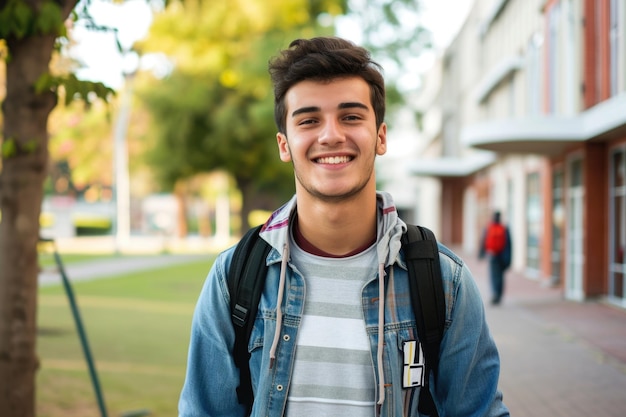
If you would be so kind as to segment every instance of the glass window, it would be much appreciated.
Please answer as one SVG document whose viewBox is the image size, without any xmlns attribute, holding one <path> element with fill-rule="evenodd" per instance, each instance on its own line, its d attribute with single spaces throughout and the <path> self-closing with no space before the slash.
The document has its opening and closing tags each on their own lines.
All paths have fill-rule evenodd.
<svg viewBox="0 0 626 417">
<path fill-rule="evenodd" d="M 624 33 L 626 24 L 624 15 L 626 10 L 623 0 L 611 0 L 610 7 L 610 26 L 609 30 L 610 52 L 610 67 L 611 95 L 615 96 L 626 89 L 626 82 L 624 77 L 626 72 L 626 49 L 625 40 L 626 36 Z"/>
<path fill-rule="evenodd" d="M 615 274 L 615 279 L 614 296 L 619 299 L 623 300 L 625 299 L 624 288 L 624 283 L 626 275 L 619 272 Z"/>
<path fill-rule="evenodd" d="M 583 185 L 583 179 L 582 160 L 578 159 L 573 161 L 571 165 L 571 172 L 572 170 L 571 176 L 570 187 L 579 187 Z"/>
<path fill-rule="evenodd" d="M 609 29 L 609 38 L 611 53 L 611 66 L 610 70 L 611 78 L 611 96 L 617 95 L 619 91 L 619 49 L 620 49 L 619 17 L 617 0 L 611 0 L 610 26 Z"/>
<path fill-rule="evenodd" d="M 536 32 L 532 37 L 528 44 L 527 61 L 527 78 L 528 82 L 527 95 L 527 110 L 528 114 L 533 116 L 540 115 L 542 111 L 542 99 L 543 97 L 541 93 L 543 91 L 542 78 L 543 71 L 542 66 L 543 36 L 540 32 Z"/>
<path fill-rule="evenodd" d="M 626 206 L 625 202 L 626 194 L 626 158 L 624 150 L 619 150 L 613 153 L 612 168 L 612 181 L 613 185 L 611 193 L 613 202 L 612 206 L 613 216 L 613 226 L 611 227 L 615 235 L 613 239 L 614 243 L 613 258 L 615 264 L 625 264 L 624 253 L 626 246 Z"/>
<path fill-rule="evenodd" d="M 596 96 L 595 98 L 596 102 L 602 100 L 602 82 L 603 76 L 606 77 L 606 74 L 603 73 L 602 62 L 602 55 L 601 51 L 604 51 L 606 47 L 603 43 L 603 30 L 605 34 L 606 28 L 602 23 L 602 12 L 601 14 L 603 0 L 595 0 L 595 4 L 594 8 L 595 12 L 595 47 L 596 51 L 595 85 Z"/>
<path fill-rule="evenodd" d="M 566 286 L 566 297 L 575 300 L 584 300 L 583 278 L 584 256 L 584 229 L 583 225 L 584 209 L 584 196 L 585 192 L 583 184 L 583 164 L 581 158 L 570 159 L 567 175 L 567 202 L 566 243 L 567 247 L 566 260 L 566 273 L 565 278 Z"/>
<path fill-rule="evenodd" d="M 527 253 L 526 266 L 531 270 L 539 271 L 540 267 L 540 248 L 542 233 L 542 215 L 540 183 L 540 177 L 539 173 L 530 173 L 527 177 L 527 205 L 526 209 L 527 217 Z"/>
<path fill-rule="evenodd" d="M 613 253 L 613 258 L 616 264 L 624 264 L 625 261 L 624 257 L 624 253 L 626 246 L 626 237 L 624 232 L 626 224 L 624 217 L 626 210 L 625 198 L 623 195 L 614 197 L 614 219 L 615 241 Z"/>
<path fill-rule="evenodd" d="M 624 152 L 616 151 L 613 156 L 613 186 L 617 188 L 622 187 L 626 184 L 626 174 L 624 168 Z"/>
<path fill-rule="evenodd" d="M 553 172 L 552 206 L 552 239 L 551 274 L 552 283 L 556 284 L 561 281 L 562 267 L 562 259 L 563 243 L 562 239 L 565 222 L 564 199 L 564 175 L 562 170 L 558 170 Z"/>
<path fill-rule="evenodd" d="M 554 114 L 557 110 L 558 88 L 559 73 L 558 68 L 559 64 L 558 60 L 559 52 L 559 46 L 558 42 L 559 34 L 560 8 L 559 2 L 557 3 L 549 10 L 548 23 L 548 83 L 547 87 L 549 91 L 548 104 L 548 114 Z"/>
<path fill-rule="evenodd" d="M 626 297 L 624 290 L 626 275 L 626 260 L 625 256 L 626 246 L 626 147 L 622 147 L 614 151 L 611 156 L 610 167 L 611 176 L 610 181 L 611 185 L 610 190 L 610 209 L 611 213 L 610 236 L 609 293 L 609 299 L 613 300 L 623 305 L 626 305 Z"/>
</svg>

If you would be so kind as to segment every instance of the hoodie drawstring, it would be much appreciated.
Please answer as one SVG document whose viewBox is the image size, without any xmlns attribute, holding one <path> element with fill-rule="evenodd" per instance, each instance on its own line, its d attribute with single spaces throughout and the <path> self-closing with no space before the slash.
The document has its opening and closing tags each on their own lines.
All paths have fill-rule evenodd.
<svg viewBox="0 0 626 417">
<path fill-rule="evenodd" d="M 288 245 L 284 243 L 281 265 L 280 277 L 276 309 L 276 326 L 273 340 L 270 352 L 270 369 L 272 369 L 275 360 L 277 347 L 282 327 L 282 307 L 281 309 L 285 285 L 286 272 L 289 255 Z"/>
<path fill-rule="evenodd" d="M 379 392 L 377 405 L 379 411 L 385 399 L 385 386 L 383 360 L 384 338 L 384 333 L 385 319 L 384 315 L 385 311 L 385 275 L 386 275 L 384 263 L 379 263 L 379 298 L 378 321 L 378 334 L 377 357 L 377 367 L 379 386 L 378 388 Z"/>
</svg>

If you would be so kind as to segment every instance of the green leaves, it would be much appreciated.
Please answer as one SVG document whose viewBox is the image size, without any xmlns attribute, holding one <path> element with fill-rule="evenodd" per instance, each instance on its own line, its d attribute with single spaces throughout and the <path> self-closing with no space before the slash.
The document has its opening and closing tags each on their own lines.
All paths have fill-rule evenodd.
<svg viewBox="0 0 626 417">
<path fill-rule="evenodd" d="M 59 4 L 52 0 L 44 0 L 40 5 L 39 10 L 35 10 L 23 0 L 8 0 L 2 9 L 0 9 L 0 38 L 4 39 L 11 37 L 22 39 L 27 36 L 48 34 L 65 35 L 64 19 Z"/>
<path fill-rule="evenodd" d="M 35 153 L 37 149 L 39 144 L 36 139 L 30 139 L 20 145 L 14 137 L 10 137 L 5 140 L 2 143 L 0 150 L 3 159 L 8 159 L 15 156 L 19 153 L 26 154 L 30 154 Z"/>
<path fill-rule="evenodd" d="M 12 35 L 19 39 L 20 39 L 30 34 L 32 25 L 34 18 L 34 12 L 26 3 L 20 0 L 9 0 L 0 12 L 0 38 L 6 38 Z"/>
<path fill-rule="evenodd" d="M 59 76 L 54 76 L 49 73 L 44 73 L 39 78 L 34 85 L 36 93 L 42 93 L 49 90 L 58 92 L 61 85 L 64 89 L 65 95 L 65 104 L 67 105 L 73 100 L 80 99 L 89 104 L 96 98 L 108 102 L 110 97 L 116 94 L 114 90 L 100 82 L 87 81 L 78 79 L 74 74 Z"/>
<path fill-rule="evenodd" d="M 17 146 L 16 142 L 14 138 L 7 138 L 2 142 L 1 151 L 2 157 L 3 159 L 7 159 L 16 155 L 17 153 Z"/>
<path fill-rule="evenodd" d="M 63 18 L 60 6 L 55 2 L 51 0 L 45 0 L 42 4 L 38 15 L 34 23 L 35 32 L 43 34 L 52 33 L 59 35 L 64 34 L 65 30 L 65 26 L 63 24 Z"/>
<path fill-rule="evenodd" d="M 163 188 L 171 188 L 177 180 L 213 170 L 222 170 L 231 174 L 239 184 L 246 183 L 252 188 L 276 195 L 290 196 L 293 191 L 292 165 L 280 161 L 276 147 L 272 92 L 266 61 L 289 43 L 292 39 L 320 34 L 331 30 L 319 26 L 317 17 L 321 14 L 333 15 L 346 9 L 343 0 L 247 0 L 228 2 L 191 2 L 171 3 L 164 12 L 155 17 L 149 37 L 134 45 L 142 53 L 157 52 L 165 53 L 176 65 L 172 73 L 139 93 L 153 117 L 154 132 L 150 137 L 152 147 L 148 160 Z"/>
</svg>

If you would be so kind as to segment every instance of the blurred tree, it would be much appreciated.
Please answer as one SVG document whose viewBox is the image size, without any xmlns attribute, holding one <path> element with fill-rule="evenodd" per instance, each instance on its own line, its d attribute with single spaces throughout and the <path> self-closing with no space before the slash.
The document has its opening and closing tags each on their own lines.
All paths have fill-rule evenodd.
<svg viewBox="0 0 626 417">
<path fill-rule="evenodd" d="M 363 45 L 369 49 L 379 62 L 396 66 L 394 76 L 386 78 L 396 90 L 403 91 L 403 87 L 399 83 L 403 72 L 408 71 L 413 59 L 417 58 L 426 50 L 432 47 L 432 35 L 428 29 L 424 27 L 420 19 L 422 7 L 422 0 L 349 0 L 350 18 L 354 20 L 360 29 Z M 402 99 L 400 95 L 393 99 Z"/>
<path fill-rule="evenodd" d="M 290 166 L 279 161 L 274 140 L 275 130 L 272 117 L 273 105 L 265 100 L 261 102 L 249 95 L 241 94 L 215 83 L 208 77 L 180 75 L 177 71 L 159 87 L 141 93 L 154 118 L 153 135 L 154 147 L 147 157 L 161 185 L 167 190 L 174 191 L 181 205 L 181 213 L 185 213 L 184 204 L 184 182 L 201 173 L 216 170 L 224 170 L 232 175 L 243 196 L 242 219 L 246 219 L 250 209 L 276 204 L 276 200 L 263 201 L 262 196 L 285 199 L 292 194 L 293 179 Z M 184 225 L 179 225 L 178 230 L 184 230 Z"/>
<path fill-rule="evenodd" d="M 388 114 L 392 114 L 398 109 L 413 110 L 415 119 L 420 121 L 421 115 L 418 111 L 414 110 L 407 99 L 421 87 L 421 79 L 419 58 L 422 54 L 433 46 L 431 32 L 423 25 L 422 14 L 423 1 L 419 0 L 348 0 L 348 14 L 342 18 L 338 28 L 341 35 L 350 37 L 371 51 L 374 59 L 384 67 L 385 71 Z"/>
<path fill-rule="evenodd" d="M 39 219 L 48 164 L 48 117 L 57 102 L 59 92 L 64 90 L 66 100 L 70 101 L 77 97 L 90 102 L 93 97 L 107 98 L 112 91 L 100 83 L 81 81 L 71 74 L 52 74 L 49 70 L 52 54 L 61 47 L 66 31 L 64 23 L 76 5 L 77 0 L 0 0 L 0 49 L 6 72 L 5 96 L 2 105 L 2 127 L 0 187 L 0 332 L 0 416 L 29 417 L 35 415 L 35 374 L 38 364 L 35 352 L 38 263 L 37 258 L 37 246 L 39 238 Z"/>
<path fill-rule="evenodd" d="M 114 183 L 113 156 L 114 150 L 113 131 L 113 115 L 119 114 L 121 103 L 117 96 L 106 102 L 96 102 L 90 105 L 76 100 L 66 105 L 63 101 L 57 105 L 50 116 L 48 126 L 50 141 L 49 145 L 51 166 L 66 165 L 78 197 L 82 196 L 85 191 L 100 188 L 110 190 Z M 129 171 L 134 174 L 144 169 L 141 156 L 145 152 L 146 142 L 144 137 L 148 129 L 149 113 L 137 103 L 133 103 L 127 135 L 127 150 L 129 157 Z"/>
<path fill-rule="evenodd" d="M 193 2 L 173 3 L 154 20 L 149 36 L 136 46 L 143 52 L 165 52 L 175 64 L 174 70 L 167 78 L 138 90 L 153 115 L 153 148 L 149 160 L 164 188 L 175 192 L 182 201 L 183 195 L 177 192 L 186 188 L 180 184 L 199 173 L 215 170 L 224 170 L 232 175 L 242 195 L 241 226 L 247 227 L 249 213 L 255 209 L 272 209 L 294 193 L 292 167 L 279 160 L 275 138 L 276 129 L 273 120 L 273 96 L 267 70 L 267 60 L 294 38 L 333 33 L 332 27 L 324 27 L 318 23 L 320 16 L 333 16 L 345 11 L 344 1 L 270 0 L 248 0 L 219 3 Z"/>
<path fill-rule="evenodd" d="M 75 189 L 79 193 L 90 184 L 105 184 L 111 187 L 112 181 L 112 161 L 113 145 L 111 137 L 111 109 L 100 103 L 88 107 L 78 101 L 66 106 L 61 104 L 56 107 L 50 117 L 49 128 L 50 142 L 49 146 L 51 159 L 54 163 L 66 165 Z"/>
<path fill-rule="evenodd" d="M 347 13 L 356 22 L 363 38 L 363 44 L 372 50 L 375 58 L 398 67 L 430 46 L 430 35 L 419 22 L 420 2 L 415 0 L 376 0 L 370 3 L 359 0 L 240 0 L 219 4 L 196 1 L 174 2 L 154 20 L 149 36 L 137 45 L 138 49 L 147 53 L 163 52 L 173 63 L 174 71 L 156 84 L 151 84 L 140 93 L 154 117 L 152 137 L 154 144 L 149 160 L 165 190 L 183 190 L 181 183 L 198 173 L 218 169 L 228 171 L 235 179 L 243 200 L 241 225 L 245 228 L 250 211 L 257 208 L 270 209 L 293 193 L 293 179 L 291 167 L 279 161 L 274 138 L 276 130 L 273 121 L 273 97 L 267 69 L 267 59 L 296 38 L 334 33 L 335 17 Z M 389 104 L 403 103 L 400 78 L 391 78 L 388 87 Z"/>
</svg>

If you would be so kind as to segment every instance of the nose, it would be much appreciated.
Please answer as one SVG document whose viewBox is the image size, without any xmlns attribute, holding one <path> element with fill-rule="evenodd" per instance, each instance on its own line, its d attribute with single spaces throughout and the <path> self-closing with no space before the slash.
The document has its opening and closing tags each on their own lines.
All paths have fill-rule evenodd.
<svg viewBox="0 0 626 417">
<path fill-rule="evenodd" d="M 345 141 L 345 133 L 341 125 L 340 121 L 333 119 L 328 119 L 324 121 L 323 128 L 320 133 L 319 140 L 318 138 L 319 143 L 331 146 Z"/>
</svg>

